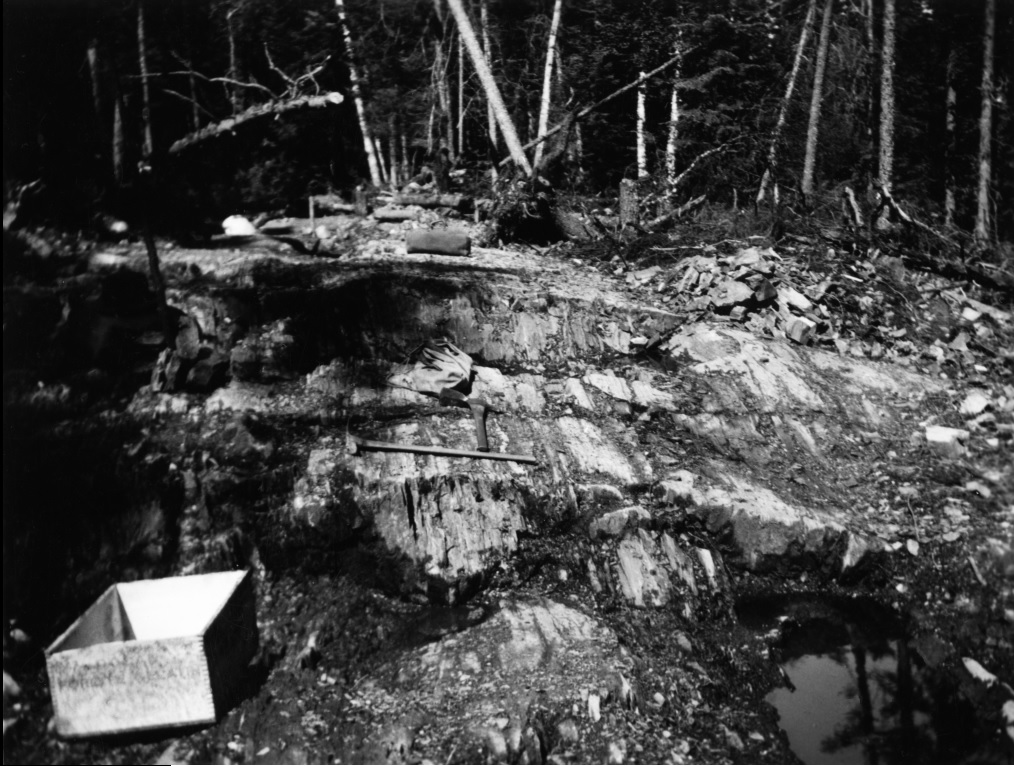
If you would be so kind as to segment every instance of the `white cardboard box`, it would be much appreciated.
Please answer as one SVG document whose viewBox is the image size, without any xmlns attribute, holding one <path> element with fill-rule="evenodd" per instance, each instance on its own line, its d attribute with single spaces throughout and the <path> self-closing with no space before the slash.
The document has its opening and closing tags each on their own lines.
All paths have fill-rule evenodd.
<svg viewBox="0 0 1014 766">
<path fill-rule="evenodd" d="M 212 723 L 227 710 L 258 644 L 253 581 L 249 570 L 121 583 L 110 587 L 76 622 L 45 651 L 57 731 L 63 737 L 96 736 Z"/>
</svg>

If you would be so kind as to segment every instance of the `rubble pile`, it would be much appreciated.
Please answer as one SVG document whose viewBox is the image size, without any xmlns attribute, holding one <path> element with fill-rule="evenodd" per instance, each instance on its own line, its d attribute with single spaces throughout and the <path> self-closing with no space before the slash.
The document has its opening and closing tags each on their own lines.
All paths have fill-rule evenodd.
<svg viewBox="0 0 1014 766">
<path fill-rule="evenodd" d="M 759 336 L 790 340 L 796 344 L 828 347 L 849 356 L 891 361 L 937 374 L 949 363 L 973 376 L 1014 364 L 1014 313 L 973 298 L 951 280 L 927 276 L 911 279 L 900 259 L 875 254 L 868 260 L 846 261 L 832 249 L 820 257 L 809 248 L 783 247 L 779 253 L 770 247 L 744 246 L 725 256 L 715 244 L 693 248 L 650 248 L 659 255 L 679 258 L 672 265 L 660 263 L 629 271 L 620 265 L 613 271 L 633 289 L 654 292 L 653 304 L 697 321 L 707 318 L 739 322 Z"/>
</svg>

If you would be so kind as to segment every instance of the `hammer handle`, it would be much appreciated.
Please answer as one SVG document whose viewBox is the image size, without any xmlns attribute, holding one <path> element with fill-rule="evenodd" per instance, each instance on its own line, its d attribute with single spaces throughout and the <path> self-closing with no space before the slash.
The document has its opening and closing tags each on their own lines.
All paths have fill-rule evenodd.
<svg viewBox="0 0 1014 766">
<path fill-rule="evenodd" d="M 452 457 L 462 457 L 480 459 L 502 460 L 536 465 L 538 461 L 534 456 L 492 452 L 482 452 L 475 450 L 466 450 L 433 446 L 402 444 L 364 439 L 350 434 L 347 438 L 347 446 L 349 454 L 355 454 L 361 451 L 369 450 L 410 453 Z"/>
<path fill-rule="evenodd" d="M 479 452 L 489 453 L 489 448 L 485 420 L 486 411 L 485 406 L 478 405 L 470 405 L 475 425 L 477 437 L 477 448 Z"/>
</svg>

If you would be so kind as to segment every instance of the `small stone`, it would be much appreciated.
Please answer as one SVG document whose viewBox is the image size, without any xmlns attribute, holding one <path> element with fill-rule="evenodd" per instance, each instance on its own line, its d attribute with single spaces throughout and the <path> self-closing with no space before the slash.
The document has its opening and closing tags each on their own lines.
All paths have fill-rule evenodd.
<svg viewBox="0 0 1014 766">
<path fill-rule="evenodd" d="M 754 291 L 754 297 L 760 304 L 771 300 L 778 296 L 778 292 L 774 285 L 767 279 L 761 279 Z"/>
<path fill-rule="evenodd" d="M 626 747 L 625 743 L 613 741 L 608 744 L 608 754 L 607 763 L 612 764 L 620 764 L 624 763 L 626 752 Z"/>
<path fill-rule="evenodd" d="M 740 735 L 723 724 L 722 727 L 724 731 L 727 743 L 732 749 L 739 750 L 744 749 L 744 744 Z"/>
<path fill-rule="evenodd" d="M 974 391 L 968 394 L 960 406 L 960 413 L 964 415 L 973 416 L 978 415 L 991 405 L 991 400 L 979 391 Z"/>
<path fill-rule="evenodd" d="M 561 742 L 570 745 L 575 744 L 579 741 L 580 735 L 578 727 L 576 723 L 573 719 L 568 717 L 559 722 L 556 727 L 556 732 L 558 737 Z"/>
<path fill-rule="evenodd" d="M 588 711 L 589 717 L 594 723 L 601 719 L 600 706 L 601 699 L 599 693 L 590 693 L 588 697 Z"/>
<path fill-rule="evenodd" d="M 665 696 L 660 693 L 661 692 L 656 692 L 653 696 L 653 700 L 656 705 L 660 707 L 665 704 L 666 700 Z"/>
<path fill-rule="evenodd" d="M 752 299 L 754 291 L 746 284 L 731 279 L 727 279 L 716 288 L 710 291 L 709 296 L 716 308 L 729 308 L 736 305 L 744 303 Z"/>
<path fill-rule="evenodd" d="M 793 307 L 802 312 L 810 311 L 813 307 L 812 302 L 801 293 L 790 286 L 783 284 L 778 289 L 778 299 L 784 305 Z"/>
<path fill-rule="evenodd" d="M 650 521 L 651 515 L 647 510 L 639 506 L 631 506 L 607 513 L 592 521 L 589 526 L 589 535 L 593 540 L 601 538 L 612 538 L 619 537 L 628 526 L 635 526 L 643 522 Z"/>
<path fill-rule="evenodd" d="M 939 426 L 928 426 L 925 432 L 926 440 L 930 448 L 937 453 L 950 458 L 958 458 L 965 454 L 966 449 L 962 442 L 968 439 L 970 433 L 965 430 Z"/>
<path fill-rule="evenodd" d="M 814 335 L 816 324 L 812 321 L 804 317 L 794 317 L 787 322 L 785 329 L 786 335 L 795 342 L 801 345 L 807 345 Z"/>
</svg>

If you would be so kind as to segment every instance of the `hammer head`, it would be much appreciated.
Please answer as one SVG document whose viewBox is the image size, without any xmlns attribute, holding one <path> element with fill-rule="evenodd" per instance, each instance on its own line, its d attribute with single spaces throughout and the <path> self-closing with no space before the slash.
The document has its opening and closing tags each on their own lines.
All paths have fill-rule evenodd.
<svg viewBox="0 0 1014 766">
<path fill-rule="evenodd" d="M 443 388 L 440 393 L 439 398 L 440 403 L 444 405 L 453 405 L 473 409 L 487 410 L 494 411 L 483 398 L 471 397 L 455 389 L 449 388 Z"/>
</svg>

